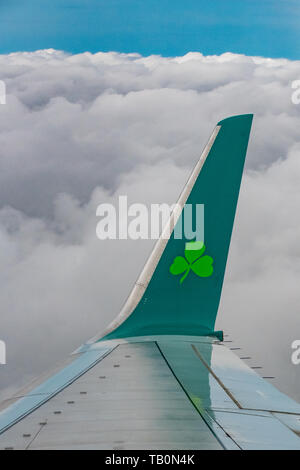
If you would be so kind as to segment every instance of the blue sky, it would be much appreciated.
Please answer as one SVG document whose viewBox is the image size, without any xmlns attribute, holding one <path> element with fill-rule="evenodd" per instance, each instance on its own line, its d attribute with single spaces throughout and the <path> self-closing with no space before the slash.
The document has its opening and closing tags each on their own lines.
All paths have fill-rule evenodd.
<svg viewBox="0 0 300 470">
<path fill-rule="evenodd" d="M 199 51 L 205 54 L 221 53 L 226 51 L 274 57 L 298 58 L 300 53 L 299 29 L 300 17 L 300 0 L 135 0 L 52 0 L 48 3 L 44 0 L 0 0 L 0 53 L 47 48 L 61 49 L 75 53 L 88 50 L 92 52 L 105 51 L 137 52 L 144 54 L 181 55 L 189 51 Z"/>
</svg>

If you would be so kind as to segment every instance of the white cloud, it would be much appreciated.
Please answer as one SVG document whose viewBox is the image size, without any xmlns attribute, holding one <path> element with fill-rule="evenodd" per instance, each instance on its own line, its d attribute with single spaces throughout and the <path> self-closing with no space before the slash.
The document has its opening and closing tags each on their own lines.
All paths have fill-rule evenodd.
<svg viewBox="0 0 300 470">
<path fill-rule="evenodd" d="M 300 172 L 300 108 L 291 103 L 291 83 L 300 76 L 300 62 L 247 57 L 231 53 L 208 57 L 195 52 L 176 58 L 149 57 L 112 53 L 69 55 L 59 51 L 50 50 L 0 56 L 1 78 L 7 85 L 7 104 L 0 107 L 0 259 L 0 298 L 2 314 L 0 336 L 7 344 L 7 366 L 0 368 L 2 388 L 18 385 L 45 369 L 102 328 L 117 314 L 149 252 L 153 242 L 100 242 L 95 235 L 96 222 L 95 209 L 100 202 L 116 201 L 119 194 L 126 194 L 134 202 L 175 202 L 215 123 L 228 115 L 253 112 L 255 119 L 234 233 L 218 323 L 265 366 L 267 375 L 275 373 L 281 388 L 299 399 L 300 369 L 290 363 L 290 343 L 300 335 L 298 313 L 300 306 L 300 252 L 298 246 L 300 202 L 299 190 Z"/>
</svg>

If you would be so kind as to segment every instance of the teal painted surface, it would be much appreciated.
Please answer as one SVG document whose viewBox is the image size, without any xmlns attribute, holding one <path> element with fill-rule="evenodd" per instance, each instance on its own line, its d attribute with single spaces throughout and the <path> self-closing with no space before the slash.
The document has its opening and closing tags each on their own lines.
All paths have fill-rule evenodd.
<svg viewBox="0 0 300 470">
<path fill-rule="evenodd" d="M 259 376 L 231 351 L 225 347 L 219 345 L 195 343 L 196 350 L 223 384 L 226 389 L 228 389 L 243 409 L 261 410 L 268 411 L 276 411 L 284 413 L 300 413 L 300 405 L 292 399 L 278 390 L 271 384 Z"/>
<path fill-rule="evenodd" d="M 185 449 L 194 450 L 199 449 L 222 450 L 223 447 L 191 403 L 162 356 L 155 342 L 144 341 L 121 344 L 80 378 L 15 426 L 0 436 L 0 450 L 11 445 L 15 449 L 24 448 L 40 450 L 59 449 L 113 449 L 117 447 L 125 450 L 136 449 L 159 450 Z M 31 433 L 32 439 L 24 439 L 24 433 Z M 39 428 L 41 421 L 47 424 Z M 46 391 L 53 388 L 47 386 Z M 55 414 L 58 409 L 60 414 Z"/>
<path fill-rule="evenodd" d="M 152 336 L 109 341 L 90 345 L 90 350 L 76 358 L 74 362 L 34 389 L 27 395 L 0 413 L 0 447 L 12 446 L 17 449 L 18 443 L 28 446 L 23 434 L 35 429 L 41 421 L 47 421 L 47 426 L 40 431 L 30 448 L 112 448 L 116 440 L 124 440 L 125 448 L 170 449 L 213 449 L 221 447 L 227 449 L 300 449 L 300 439 L 292 430 L 299 433 L 299 405 L 293 403 L 293 414 L 277 413 L 247 409 L 255 398 L 255 406 L 268 407 L 269 400 L 277 409 L 282 409 L 283 398 L 270 393 L 272 386 L 260 378 L 233 353 L 210 337 Z M 87 394 L 81 403 L 76 399 L 83 386 Z M 57 409 L 61 410 L 61 419 L 52 413 Z M 99 383 L 99 375 L 109 379 Z M 75 400 L 76 404 L 70 407 L 68 400 Z M 241 409 L 234 400 L 242 403 Z M 121 367 L 114 369 L 115 363 Z M 253 377 L 259 378 L 255 384 Z M 34 411 L 31 417 L 25 417 Z M 85 432 L 81 432 L 83 423 Z M 21 420 L 19 424 L 11 426 Z"/>
<path fill-rule="evenodd" d="M 271 385 L 257 375 L 233 353 L 223 346 L 195 341 L 176 342 L 157 338 L 157 344 L 177 379 L 181 384 L 194 405 L 210 427 L 212 431 L 226 449 L 240 448 L 245 450 L 260 449 L 300 449 L 300 439 L 291 429 L 297 431 L 296 423 L 300 415 L 291 415 L 280 413 L 273 414 L 266 410 L 275 409 L 282 410 L 288 413 L 299 413 L 299 405 L 288 397 L 282 394 Z M 207 416 L 211 417 L 211 421 L 207 420 Z"/>
<path fill-rule="evenodd" d="M 74 359 L 74 361 L 50 378 L 35 388 L 25 396 L 21 398 L 7 408 L 0 412 L 0 434 L 2 433 L 11 426 L 47 401 L 53 396 L 71 383 L 83 374 L 109 353 L 114 348 L 108 347 L 103 347 L 100 349 L 87 352 Z"/>
<path fill-rule="evenodd" d="M 213 258 L 213 274 L 208 277 L 199 277 L 191 272 L 181 285 L 178 277 L 173 275 L 169 271 L 175 257 L 184 255 L 186 239 L 175 239 L 172 235 L 161 257 L 154 274 L 140 302 L 132 313 L 122 324 L 103 339 L 118 338 L 143 335 L 166 334 L 207 335 L 213 334 L 220 298 L 232 230 L 238 196 L 253 115 L 243 115 L 229 118 L 219 123 L 221 127 L 219 132 L 188 199 L 187 204 L 205 204 L 205 238 L 206 254 Z"/>
<path fill-rule="evenodd" d="M 231 398 L 226 393 L 216 380 L 212 377 L 207 368 L 199 359 L 193 350 L 191 342 L 177 342 L 171 341 L 166 338 L 157 341 L 158 346 L 173 373 L 185 391 L 191 401 L 211 429 L 211 432 L 215 435 L 225 448 L 230 450 L 239 449 L 237 443 L 226 434 L 218 422 L 208 413 L 212 408 L 225 409 L 229 412 L 240 410 Z M 212 344 L 205 344 L 208 350 L 212 351 Z"/>
<path fill-rule="evenodd" d="M 215 411 L 214 418 L 226 432 L 230 434 L 237 444 L 244 450 L 300 450 L 300 441 L 299 437 L 278 420 L 271 415 L 267 416 L 263 416 L 256 414 L 251 414 L 224 412 Z"/>
<path fill-rule="evenodd" d="M 192 344 L 196 345 L 199 343 L 183 342 L 173 342 L 166 340 L 158 340 L 157 343 L 162 353 L 167 361 L 173 372 L 200 413 L 206 410 L 215 409 L 238 410 L 238 407 L 221 386 L 210 373 L 207 367 L 201 361 L 192 348 Z M 203 343 L 207 351 L 206 363 L 210 368 L 210 359 L 213 349 L 213 345 Z"/>
<path fill-rule="evenodd" d="M 299 442 L 300 440 L 300 412 L 298 409 L 298 414 L 292 414 L 276 413 L 272 414 L 280 421 L 287 426 L 299 436 Z"/>
</svg>

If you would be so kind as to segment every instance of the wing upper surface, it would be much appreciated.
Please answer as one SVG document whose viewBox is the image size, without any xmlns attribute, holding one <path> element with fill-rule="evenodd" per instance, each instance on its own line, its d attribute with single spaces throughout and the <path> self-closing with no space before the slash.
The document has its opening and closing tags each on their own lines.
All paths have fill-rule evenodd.
<svg viewBox="0 0 300 470">
<path fill-rule="evenodd" d="M 185 337 L 159 336 L 135 338 L 119 341 L 114 340 L 87 346 L 82 352 L 77 354 L 73 362 L 49 380 L 35 388 L 0 413 L 0 448 L 45 449 L 252 449 L 300 449 L 300 440 L 295 426 L 300 416 L 300 406 L 260 378 L 237 357 L 217 340 L 209 337 Z"/>
</svg>

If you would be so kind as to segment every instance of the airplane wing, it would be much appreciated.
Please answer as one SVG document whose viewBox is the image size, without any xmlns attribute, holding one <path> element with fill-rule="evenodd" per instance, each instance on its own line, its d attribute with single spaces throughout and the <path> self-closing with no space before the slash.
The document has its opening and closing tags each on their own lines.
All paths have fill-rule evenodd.
<svg viewBox="0 0 300 470">
<path fill-rule="evenodd" d="M 0 449 L 144 449 L 148 450 L 223 449 L 300 449 L 300 405 L 279 391 L 259 376 L 229 349 L 223 339 L 223 333 L 214 329 L 220 298 L 240 184 L 252 120 L 252 115 L 230 117 L 218 123 L 180 197 L 178 206 L 205 204 L 205 243 L 194 245 L 173 235 L 181 220 L 181 210 L 175 210 L 168 223 L 169 238 L 161 236 L 117 319 L 104 332 L 83 345 L 71 355 L 67 363 L 52 374 L 14 396 L 0 406 Z"/>
</svg>

